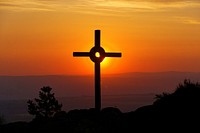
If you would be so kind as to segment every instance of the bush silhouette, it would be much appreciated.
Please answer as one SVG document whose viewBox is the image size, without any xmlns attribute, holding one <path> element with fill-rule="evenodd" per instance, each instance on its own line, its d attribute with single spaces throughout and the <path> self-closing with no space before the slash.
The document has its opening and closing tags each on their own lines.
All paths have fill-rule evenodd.
<svg viewBox="0 0 200 133">
<path fill-rule="evenodd" d="M 51 88 L 47 86 L 48 87 L 43 87 L 39 92 L 39 99 L 36 98 L 34 99 L 36 103 L 35 103 L 31 100 L 29 100 L 27 101 L 28 105 L 28 111 L 31 115 L 35 115 L 37 119 L 38 118 L 52 118 L 54 114 L 61 111 L 62 105 L 61 103 L 60 105 L 54 96 L 54 93 L 51 93 L 52 88 Z"/>
<path fill-rule="evenodd" d="M 170 94 L 171 93 L 165 93 L 158 95 L 156 95 L 156 102 L 155 100 L 154 105 L 156 105 L 161 106 L 166 108 L 171 107 L 178 109 L 185 109 L 194 110 L 194 108 L 198 108 L 196 109 L 200 108 L 198 107 L 200 99 L 199 97 L 200 91 L 200 85 L 197 81 L 197 83 L 193 83 L 189 80 L 185 79 L 183 84 L 179 84 L 174 92 Z"/>
</svg>

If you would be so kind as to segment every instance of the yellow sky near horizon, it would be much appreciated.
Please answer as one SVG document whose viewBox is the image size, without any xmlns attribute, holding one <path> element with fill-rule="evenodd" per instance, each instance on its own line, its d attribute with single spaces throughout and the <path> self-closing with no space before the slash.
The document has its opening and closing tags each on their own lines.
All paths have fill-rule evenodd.
<svg viewBox="0 0 200 133">
<path fill-rule="evenodd" d="M 51 0 L 0 0 L 0 75 L 36 75 L 67 74 L 71 75 L 76 74 L 92 74 L 94 67 L 89 58 L 74 58 L 71 54 L 75 51 L 89 51 L 94 43 L 94 30 L 101 29 L 101 45 L 109 52 L 122 52 L 122 58 L 107 58 L 102 64 L 102 73 L 112 73 L 135 72 L 172 71 L 200 71 L 200 0 L 138 0 L 59 0 L 55 1 Z"/>
</svg>

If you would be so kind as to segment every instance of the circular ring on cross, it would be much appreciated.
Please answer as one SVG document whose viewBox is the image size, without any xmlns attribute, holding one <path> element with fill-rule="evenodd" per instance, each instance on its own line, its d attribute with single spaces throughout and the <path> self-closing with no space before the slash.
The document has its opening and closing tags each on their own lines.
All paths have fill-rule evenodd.
<svg viewBox="0 0 200 133">
<path fill-rule="evenodd" d="M 93 47 L 90 51 L 90 59 L 94 62 L 102 62 L 104 60 L 105 56 L 105 50 L 101 47 Z"/>
</svg>

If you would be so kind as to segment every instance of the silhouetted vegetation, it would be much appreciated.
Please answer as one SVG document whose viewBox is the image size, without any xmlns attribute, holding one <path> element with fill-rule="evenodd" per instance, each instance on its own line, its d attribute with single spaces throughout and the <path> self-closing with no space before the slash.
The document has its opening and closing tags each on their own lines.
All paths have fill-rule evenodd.
<svg viewBox="0 0 200 133">
<path fill-rule="evenodd" d="M 191 111 L 199 110 L 200 104 L 199 105 L 200 98 L 199 93 L 200 95 L 200 85 L 197 81 L 197 83 L 193 83 L 189 80 L 185 80 L 183 84 L 179 84 L 174 93 L 170 94 L 168 93 L 164 93 L 160 95 L 156 95 L 156 101 L 154 103 L 155 106 L 158 106 L 166 109 L 167 108 L 173 108 L 179 110 L 186 111 L 184 110 Z"/>
<path fill-rule="evenodd" d="M 185 80 L 183 83 L 179 84 L 173 93 L 164 93 L 156 95 L 156 101 L 151 105 L 147 105 L 139 108 L 134 111 L 123 113 L 118 109 L 111 107 L 103 108 L 100 112 L 92 108 L 90 109 L 79 109 L 72 110 L 68 112 L 62 111 L 55 112 L 55 113 L 51 118 L 46 121 L 40 119 L 36 121 L 34 120 L 30 122 L 21 122 L 11 123 L 1 126 L 0 127 L 1 133 L 8 132 L 33 133 L 48 132 L 48 133 L 53 132 L 84 133 L 118 133 L 141 132 L 200 132 L 200 126 L 199 122 L 200 118 L 200 83 L 193 83 L 189 80 Z"/>
<path fill-rule="evenodd" d="M 61 111 L 62 105 L 61 103 L 60 105 L 54 96 L 54 93 L 51 93 L 52 88 L 51 88 L 47 86 L 48 87 L 43 87 L 39 92 L 39 99 L 37 98 L 35 98 L 35 104 L 32 100 L 28 100 L 28 111 L 31 115 L 35 115 L 37 119 L 38 118 L 46 118 L 44 119 L 52 118 L 54 114 Z"/>
<path fill-rule="evenodd" d="M 170 94 L 171 93 L 165 93 L 167 92 L 157 95 L 156 94 L 156 99 L 154 103 L 151 105 L 143 106 L 132 112 L 128 113 L 128 119 L 127 117 L 129 128 L 132 124 L 129 123 L 134 123 L 134 125 L 138 125 L 135 127 L 141 127 L 139 126 L 143 125 L 143 127 L 147 127 L 153 130 L 158 129 L 155 127 L 159 127 L 167 131 L 172 131 L 176 129 L 180 131 L 190 130 L 191 133 L 194 130 L 200 131 L 199 124 L 195 123 L 200 120 L 200 85 L 197 81 L 197 83 L 193 83 L 189 80 L 185 80 L 183 83 L 179 84 L 174 92 Z"/>
</svg>

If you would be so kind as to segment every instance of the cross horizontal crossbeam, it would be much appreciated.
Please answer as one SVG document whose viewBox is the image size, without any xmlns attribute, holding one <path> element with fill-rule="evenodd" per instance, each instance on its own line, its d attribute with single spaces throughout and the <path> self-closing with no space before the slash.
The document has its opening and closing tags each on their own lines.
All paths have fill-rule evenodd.
<svg viewBox="0 0 200 133">
<path fill-rule="evenodd" d="M 90 55 L 90 52 L 73 52 L 73 56 L 76 57 L 90 57 L 91 53 Z M 105 53 L 105 57 L 121 57 L 122 56 L 121 53 Z"/>
<path fill-rule="evenodd" d="M 90 52 L 73 52 L 73 56 L 76 57 L 89 57 L 90 56 Z M 122 56 L 121 53 L 105 53 L 105 57 L 121 57 Z"/>
</svg>

